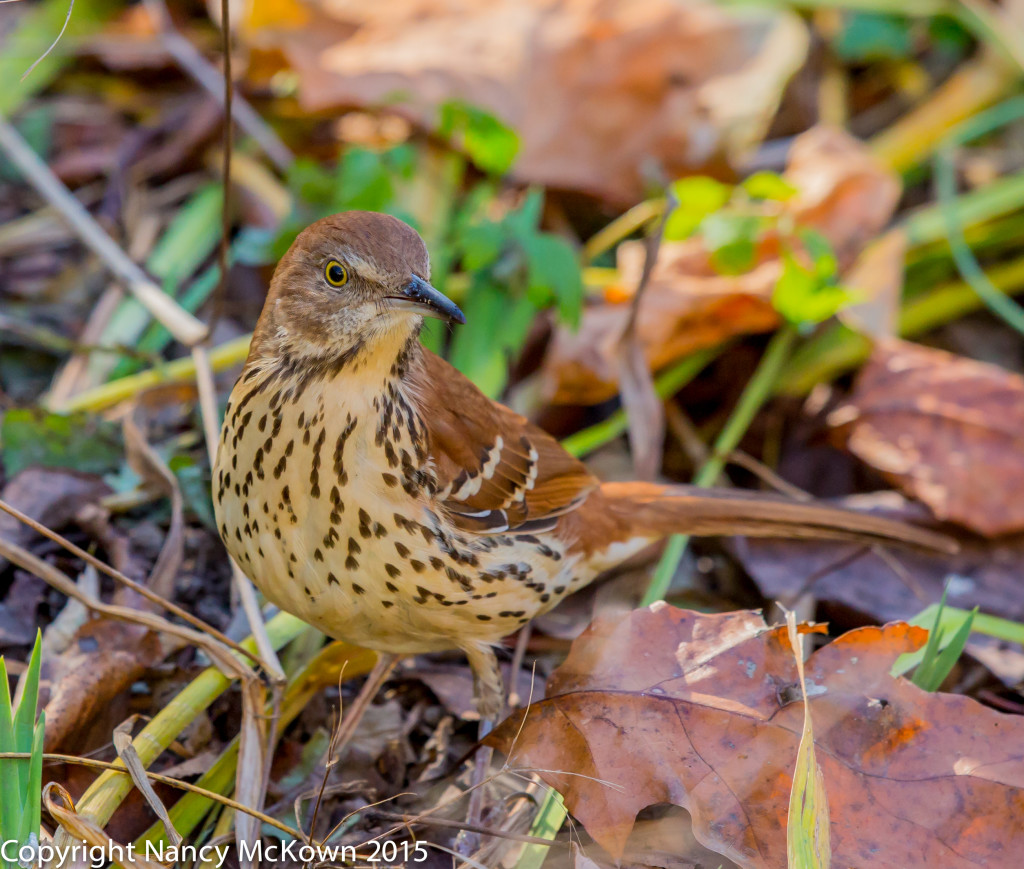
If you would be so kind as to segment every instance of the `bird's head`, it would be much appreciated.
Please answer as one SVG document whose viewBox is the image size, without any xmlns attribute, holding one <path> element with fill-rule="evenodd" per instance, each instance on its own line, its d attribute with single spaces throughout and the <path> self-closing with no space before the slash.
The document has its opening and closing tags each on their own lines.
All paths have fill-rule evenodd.
<svg viewBox="0 0 1024 869">
<path fill-rule="evenodd" d="M 323 357 L 359 346 L 372 352 L 375 347 L 400 346 L 419 331 L 425 316 L 464 324 L 465 317 L 456 305 L 429 284 L 430 269 L 429 258 L 424 241 L 412 227 L 389 215 L 372 212 L 348 211 L 321 219 L 301 232 L 277 266 L 253 342 L 267 356 L 286 354 L 293 357 Z"/>
</svg>

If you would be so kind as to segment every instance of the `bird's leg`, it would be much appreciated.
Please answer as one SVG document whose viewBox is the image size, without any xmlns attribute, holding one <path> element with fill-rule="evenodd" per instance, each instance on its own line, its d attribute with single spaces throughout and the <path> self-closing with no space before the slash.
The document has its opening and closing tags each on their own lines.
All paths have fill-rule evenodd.
<svg viewBox="0 0 1024 869">
<path fill-rule="evenodd" d="M 399 661 L 398 655 L 379 652 L 377 661 L 349 709 L 344 711 L 334 740 L 332 761 L 339 760 L 345 748 L 351 739 L 367 709 Z"/>
<path fill-rule="evenodd" d="M 468 647 L 466 652 L 474 677 L 474 691 L 480 716 L 478 739 L 482 742 L 492 730 L 500 717 L 504 704 L 503 681 L 496 656 L 490 646 Z M 471 827 L 479 826 L 482 818 L 484 795 L 484 783 L 493 752 L 489 746 L 481 744 L 475 753 L 473 773 L 471 778 L 469 806 L 467 816 L 467 824 Z M 479 847 L 480 835 L 462 830 L 456 842 L 456 850 L 461 856 L 468 857 Z"/>
</svg>

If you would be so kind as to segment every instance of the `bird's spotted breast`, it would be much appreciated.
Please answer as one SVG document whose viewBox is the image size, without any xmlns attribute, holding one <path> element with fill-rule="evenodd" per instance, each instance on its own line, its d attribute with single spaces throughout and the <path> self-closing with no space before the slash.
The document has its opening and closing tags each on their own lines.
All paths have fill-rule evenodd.
<svg viewBox="0 0 1024 869">
<path fill-rule="evenodd" d="M 335 637 L 372 648 L 396 652 L 414 653 L 495 641 L 549 607 L 578 584 L 571 581 L 572 558 L 555 542 L 528 535 L 476 535 L 457 530 L 433 501 L 438 489 L 430 458 L 427 429 L 403 381 L 401 364 L 395 363 L 387 380 L 374 383 L 356 373 L 306 384 L 297 392 L 273 370 L 242 378 L 232 392 L 214 476 L 214 492 L 220 532 L 234 558 L 270 601 Z"/>
</svg>

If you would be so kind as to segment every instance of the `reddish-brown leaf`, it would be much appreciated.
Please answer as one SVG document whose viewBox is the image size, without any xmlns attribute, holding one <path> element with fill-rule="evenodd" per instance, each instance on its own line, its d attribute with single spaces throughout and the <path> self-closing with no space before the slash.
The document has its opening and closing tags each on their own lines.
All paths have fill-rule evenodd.
<svg viewBox="0 0 1024 869">
<path fill-rule="evenodd" d="M 847 448 L 909 494 L 925 503 L 939 519 L 954 521 L 987 537 L 1024 530 L 1024 411 L 1024 378 L 1001 368 L 907 342 L 889 341 L 879 344 L 859 378 L 850 403 L 832 414 L 829 422 L 845 436 Z"/>
<path fill-rule="evenodd" d="M 549 697 L 529 709 L 525 722 L 514 716 L 495 733 L 493 743 L 510 754 L 510 767 L 535 769 L 565 796 L 567 806 L 599 844 L 620 855 L 638 810 L 655 803 L 675 803 L 690 811 L 698 840 L 746 868 L 767 869 L 786 865 L 786 822 L 791 779 L 803 719 L 795 665 L 784 628 L 768 628 L 757 613 L 698 614 L 659 603 L 621 619 L 596 621 L 574 644 L 571 654 L 549 683 Z M 832 866 L 895 869 L 1017 866 L 1024 841 L 1024 762 L 1020 757 L 1024 719 L 995 712 L 966 697 L 928 693 L 888 674 L 897 655 L 920 648 L 927 636 L 925 630 L 899 623 L 852 631 L 814 653 L 805 665 L 817 754 L 824 773 L 831 813 Z"/>
</svg>

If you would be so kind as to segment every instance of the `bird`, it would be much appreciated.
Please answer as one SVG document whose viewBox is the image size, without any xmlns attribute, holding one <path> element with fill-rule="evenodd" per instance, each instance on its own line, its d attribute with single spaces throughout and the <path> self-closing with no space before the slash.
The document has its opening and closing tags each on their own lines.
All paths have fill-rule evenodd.
<svg viewBox="0 0 1024 869">
<path fill-rule="evenodd" d="M 269 601 L 335 638 L 380 652 L 382 663 L 415 654 L 462 649 L 472 669 L 479 713 L 491 721 L 500 713 L 504 692 L 494 649 L 502 639 L 620 563 L 667 535 L 742 535 L 893 543 L 949 551 L 949 539 L 925 529 L 846 509 L 767 495 L 648 482 L 602 482 L 550 435 L 519 414 L 486 396 L 453 366 L 424 347 L 418 338 L 426 317 L 462 325 L 466 319 L 457 305 L 431 285 L 428 250 L 415 229 L 391 215 L 348 210 L 322 219 L 302 231 L 278 264 L 240 376 L 230 393 L 213 471 L 213 494 L 218 530 L 232 558 Z M 390 672 L 381 662 L 377 682 Z"/>
</svg>

